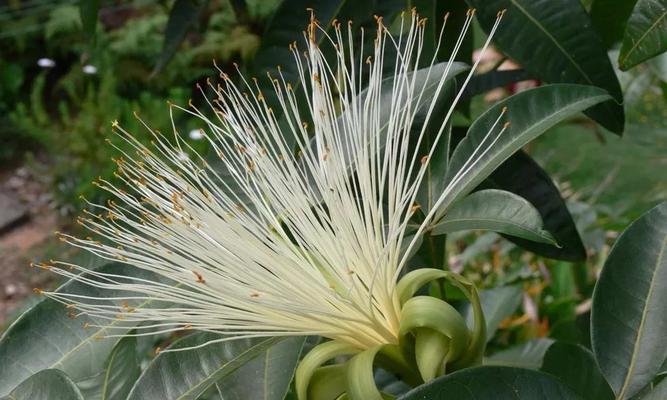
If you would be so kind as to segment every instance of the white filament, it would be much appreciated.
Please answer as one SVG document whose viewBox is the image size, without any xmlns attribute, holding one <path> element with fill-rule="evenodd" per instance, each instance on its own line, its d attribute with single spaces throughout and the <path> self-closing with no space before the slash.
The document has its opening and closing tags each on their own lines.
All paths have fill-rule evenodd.
<svg viewBox="0 0 667 400">
<path fill-rule="evenodd" d="M 212 117 L 192 106 L 185 108 L 170 104 L 174 141 L 150 129 L 154 136 L 153 147 L 146 147 L 114 122 L 114 129 L 134 150 L 117 159 L 119 184 L 101 180 L 96 183 L 121 201 L 102 205 L 90 204 L 100 214 L 88 213 L 78 221 L 101 239 L 62 236 L 64 240 L 106 259 L 122 261 L 146 272 L 142 278 L 92 270 L 69 263 L 55 262 L 53 271 L 98 289 L 99 296 L 60 292 L 43 292 L 74 309 L 109 322 L 98 326 L 106 336 L 127 335 L 124 330 L 136 328 L 139 335 L 190 329 L 227 333 L 224 339 L 282 335 L 321 335 L 363 348 L 397 341 L 400 310 L 394 287 L 407 260 L 402 245 L 425 168 L 445 128 L 440 129 L 427 157 L 418 153 L 425 129 L 414 139 L 409 133 L 418 110 L 426 107 L 428 120 L 454 63 L 448 62 L 433 94 L 415 80 L 425 33 L 425 22 L 414 13 L 401 21 L 401 36 L 392 38 L 380 17 L 372 55 L 357 52 L 351 23 L 345 31 L 337 21 L 330 34 L 313 19 L 305 36 L 307 48 L 303 57 L 295 43 L 291 46 L 298 72 L 298 90 L 280 72 L 271 80 L 280 113 L 270 109 L 256 81 L 242 79 L 239 86 L 220 70 L 221 84 L 208 84 L 216 95 L 209 101 Z M 217 165 L 211 167 L 177 134 L 173 121 L 173 110 L 183 111 L 202 120 L 201 134 L 218 156 Z M 453 186 L 489 147 L 488 134 L 436 203 L 442 203 Z M 392 80 L 382 80 L 387 47 L 396 51 Z M 474 14 L 470 11 L 450 58 L 455 58 Z M 318 38 L 334 47 L 335 61 L 326 60 L 317 42 Z M 434 215 L 431 211 L 408 247 L 412 248 Z M 462 93 L 463 87 L 445 117 L 444 127 Z M 433 56 L 427 71 L 435 75 Z M 298 152 L 287 140 L 293 136 Z M 442 30 L 437 45 L 444 41 Z"/>
</svg>

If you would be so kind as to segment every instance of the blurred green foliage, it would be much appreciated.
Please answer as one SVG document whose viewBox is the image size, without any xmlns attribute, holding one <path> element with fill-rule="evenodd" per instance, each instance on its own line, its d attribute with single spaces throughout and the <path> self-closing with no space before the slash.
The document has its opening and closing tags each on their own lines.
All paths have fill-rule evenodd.
<svg viewBox="0 0 667 400">
<path fill-rule="evenodd" d="M 109 124 L 114 120 L 141 140 L 149 140 L 150 134 L 132 114 L 138 112 L 152 117 L 146 122 L 153 128 L 169 134 L 172 129 L 165 99 L 186 107 L 190 98 L 196 98 L 195 84 L 203 81 L 212 74 L 213 60 L 222 65 L 250 60 L 259 45 L 260 37 L 257 31 L 277 5 L 277 1 L 254 1 L 247 4 L 248 21 L 238 22 L 228 1 L 212 1 L 167 66 L 157 73 L 152 74 L 162 51 L 170 3 L 135 1 L 124 3 L 102 2 L 94 41 L 84 35 L 78 5 L 70 1 L 56 3 L 46 0 L 25 0 L 0 6 L 0 20 L 4 27 L 0 35 L 0 118 L 0 162 L 19 161 L 26 152 L 46 153 L 51 163 L 55 193 L 63 211 L 70 212 L 79 207 L 77 197 L 81 194 L 92 201 L 103 201 L 105 195 L 89 183 L 97 177 L 110 178 L 115 167 L 109 160 L 118 151 L 104 143 L 107 138 L 122 147 L 121 141 L 113 137 Z M 176 117 L 176 127 L 187 136 L 190 129 L 185 119 Z M 200 141 L 191 141 L 195 150 L 205 153 L 206 145 Z"/>
</svg>

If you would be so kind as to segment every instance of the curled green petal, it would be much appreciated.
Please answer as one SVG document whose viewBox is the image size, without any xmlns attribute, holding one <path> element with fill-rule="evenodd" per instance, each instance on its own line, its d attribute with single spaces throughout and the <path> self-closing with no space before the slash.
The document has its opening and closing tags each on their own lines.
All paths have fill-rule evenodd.
<svg viewBox="0 0 667 400">
<path fill-rule="evenodd" d="M 446 356 L 449 351 L 450 339 L 436 331 L 426 328 L 419 328 L 414 331 L 415 337 L 415 351 L 416 361 L 419 371 L 424 382 L 428 382 L 438 376 L 442 374 Z"/>
<path fill-rule="evenodd" d="M 383 346 L 377 346 L 359 353 L 350 359 L 347 364 L 347 398 L 350 400 L 390 400 L 395 397 L 380 392 L 375 384 L 373 368 L 375 357 L 381 352 L 387 352 L 385 348 L 392 345 L 385 345 Z"/>
<path fill-rule="evenodd" d="M 423 286 L 431 281 L 443 278 L 447 278 L 448 272 L 442 270 L 430 268 L 422 268 L 410 272 L 403 276 L 398 283 L 396 288 L 400 304 L 404 305 L 406 301 L 413 297 L 416 292 Z"/>
<path fill-rule="evenodd" d="M 449 281 L 461 290 L 470 302 L 472 307 L 474 320 L 471 338 L 468 350 L 464 356 L 451 365 L 452 371 L 471 366 L 481 364 L 486 345 L 486 324 L 477 289 L 471 281 L 460 275 L 451 273 L 448 277 Z"/>
<path fill-rule="evenodd" d="M 329 360 L 338 356 L 358 353 L 360 350 L 350 345 L 334 341 L 330 341 L 319 345 L 310 350 L 306 356 L 300 362 L 295 375 L 295 383 L 298 400 L 307 400 L 308 389 L 311 379 L 318 368 Z"/>
<path fill-rule="evenodd" d="M 472 305 L 474 320 L 470 342 L 467 350 L 461 358 L 451 365 L 451 369 L 454 370 L 481 363 L 486 344 L 486 324 L 477 290 L 474 284 L 469 280 L 461 275 L 450 272 L 437 269 L 425 268 L 412 271 L 403 277 L 397 286 L 397 293 L 399 298 L 400 304 L 404 304 L 423 286 L 431 281 L 438 279 L 446 279 L 455 286 L 460 289 Z"/>
<path fill-rule="evenodd" d="M 465 322 L 457 310 L 449 304 L 442 300 L 433 297 L 423 296 L 417 296 L 408 300 L 402 307 L 399 332 L 399 342 L 404 343 L 409 343 L 408 334 L 417 328 L 430 328 L 451 339 L 449 351 L 446 357 L 446 361 L 455 360 L 462 356 L 468 348 L 469 340 L 469 332 Z"/>
</svg>

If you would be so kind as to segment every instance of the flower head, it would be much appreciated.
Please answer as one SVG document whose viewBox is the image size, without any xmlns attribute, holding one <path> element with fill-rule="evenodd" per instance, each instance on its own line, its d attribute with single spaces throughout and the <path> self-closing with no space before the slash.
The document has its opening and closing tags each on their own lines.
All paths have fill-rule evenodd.
<svg viewBox="0 0 667 400">
<path fill-rule="evenodd" d="M 119 184 L 100 179 L 96 184 L 118 199 L 107 204 L 89 204 L 99 212 L 88 212 L 78 221 L 98 237 L 82 238 L 63 235 L 64 240 L 108 260 L 119 260 L 147 273 L 134 277 L 99 271 L 57 261 L 54 271 L 100 289 L 99 298 L 51 291 L 45 294 L 85 313 L 117 322 L 113 327 L 170 331 L 189 328 L 226 333 L 225 339 L 281 335 L 321 335 L 360 349 L 399 342 L 401 305 L 396 286 L 410 254 L 436 210 L 438 201 L 415 232 L 409 233 L 407 225 L 417 208 L 416 197 L 428 163 L 462 92 L 457 92 L 431 147 L 424 153 L 422 142 L 426 129 L 413 130 L 417 115 L 429 121 L 447 82 L 461 65 L 451 62 L 441 64 L 420 57 L 426 23 L 414 12 L 402 19 L 399 37 L 392 37 L 379 17 L 373 50 L 370 55 L 355 47 L 353 26 L 335 22 L 330 33 L 313 18 L 305 35 L 305 54 L 296 44 L 290 45 L 298 71 L 298 82 L 289 82 L 280 70 L 270 78 L 274 91 L 264 94 L 255 80 L 240 79 L 240 85 L 220 70 L 220 84 L 208 83 L 214 98 L 207 100 L 212 112 L 170 104 L 170 113 L 185 112 L 202 121 L 201 133 L 215 153 L 215 165 L 195 153 L 174 129 L 173 139 L 147 127 L 155 137 L 151 146 L 145 146 L 115 122 L 112 128 L 135 150 L 117 158 Z M 459 38 L 442 38 L 456 41 L 451 59 L 456 55 L 473 16 L 470 12 Z M 321 37 L 333 47 L 333 58 L 326 58 L 316 39 Z M 275 99 L 275 110 L 266 99 L 268 95 Z M 417 65 L 428 65 L 417 75 Z M 383 74 L 388 68 L 392 75 L 386 80 Z M 466 84 L 474 68 L 467 72 Z"/>
</svg>

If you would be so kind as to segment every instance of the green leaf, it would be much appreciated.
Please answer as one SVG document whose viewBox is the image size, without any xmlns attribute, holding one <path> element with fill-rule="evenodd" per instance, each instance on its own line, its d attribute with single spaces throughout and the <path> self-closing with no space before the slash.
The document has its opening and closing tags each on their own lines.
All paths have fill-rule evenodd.
<svg viewBox="0 0 667 400">
<path fill-rule="evenodd" d="M 521 368 L 538 369 L 542 366 L 544 355 L 554 341 L 547 338 L 535 339 L 496 353 L 484 359 L 484 365 L 495 366 L 508 366 Z"/>
<path fill-rule="evenodd" d="M 490 400 L 507 399 L 536 400 L 549 399 L 558 400 L 579 399 L 567 386 L 559 382 L 556 378 L 538 371 L 507 367 L 477 367 L 462 370 L 439 378 L 429 383 L 420 386 L 402 396 L 399 400 L 421 400 L 425 399 L 434 400 Z"/>
<path fill-rule="evenodd" d="M 486 92 L 499 87 L 504 87 L 513 83 L 531 79 L 531 77 L 524 69 L 516 69 L 512 70 L 495 70 L 485 73 L 473 76 L 464 91 L 462 98 L 466 99 Z"/>
<path fill-rule="evenodd" d="M 79 0 L 79 6 L 80 16 L 83 28 L 84 33 L 89 37 L 91 41 L 94 41 L 95 37 L 99 6 L 99 0 Z"/>
<path fill-rule="evenodd" d="M 593 28 L 589 17 L 579 0 L 468 0 L 469 4 L 478 9 L 478 20 L 488 34 L 495 20 L 497 12 L 503 9 L 507 10 L 494 37 L 495 41 L 504 53 L 519 63 L 529 74 L 549 83 L 570 83 L 597 86 L 606 90 L 616 100 L 606 102 L 586 111 L 589 116 L 611 131 L 620 134 L 624 127 L 623 97 L 619 83 L 601 40 Z"/>
<path fill-rule="evenodd" d="M 437 235 L 466 230 L 490 230 L 539 242 L 555 244 L 553 236 L 548 232 L 542 229 L 543 224 L 539 212 L 526 200 L 510 192 L 493 189 L 487 189 L 473 193 L 454 204 L 440 221 L 432 227 L 432 234 Z"/>
<path fill-rule="evenodd" d="M 664 379 L 645 395 L 636 400 L 663 400 L 667 398 L 667 379 Z"/>
<path fill-rule="evenodd" d="M 667 51 L 667 0 L 639 0 L 634 8 L 626 27 L 619 56 L 619 66 L 622 70 L 626 70 L 648 59 Z"/>
<path fill-rule="evenodd" d="M 0 365 L 13 365 L 3 373 L 3 377 L 0 381 L 0 396 L 8 393 L 12 385 L 43 369 L 61 369 L 76 382 L 92 378 L 102 371 L 109 355 L 119 339 L 115 338 L 104 339 L 103 336 L 108 333 L 109 328 L 84 328 L 84 324 L 107 326 L 116 326 L 118 321 L 110 321 L 83 315 L 73 319 L 68 316 L 68 311 L 63 304 L 46 298 L 27 311 L 12 324 L 0 339 Z M 70 281 L 60 287 L 58 291 L 96 297 L 110 296 L 108 292 L 78 282 Z M 129 276 L 138 276 L 145 279 L 155 279 L 153 275 L 120 263 L 111 263 L 102 267 L 97 271 Z M 115 328 L 113 334 L 121 334 L 130 330 L 125 331 Z"/>
<path fill-rule="evenodd" d="M 619 399 L 625 399 L 631 397 L 649 383 L 658 372 L 667 356 L 667 342 L 664 337 L 667 330 L 667 202 L 663 202 L 642 216 L 628 227 L 616 241 L 606 261 L 594 291 L 591 320 L 591 336 L 594 353 L 604 375 Z"/>
<path fill-rule="evenodd" d="M 137 341 L 136 337 L 125 337 L 119 341 L 111 352 L 106 362 L 104 370 L 92 378 L 77 384 L 87 400 L 125 400 L 134 383 L 139 376 L 141 371 L 137 354 Z"/>
<path fill-rule="evenodd" d="M 165 31 L 163 49 L 161 54 L 152 73 L 153 76 L 160 72 L 172 58 L 185 38 L 187 33 L 196 23 L 199 16 L 207 4 L 207 0 L 175 0 L 170 11 L 169 17 Z"/>
<path fill-rule="evenodd" d="M 557 341 L 550 346 L 543 359 L 542 371 L 558 377 L 560 381 L 568 386 L 582 398 L 589 400 L 614 400 L 614 394 L 602 375 L 592 353 L 587 349 L 579 345 L 562 342 Z"/>
<path fill-rule="evenodd" d="M 74 382 L 66 375 L 62 371 L 50 369 L 46 369 L 31 376 L 22 382 L 5 397 L 1 400 L 83 400 L 84 398 Z M 5 364 L 5 367 L 10 367 L 10 365 Z"/>
<path fill-rule="evenodd" d="M 287 393 L 295 372 L 302 349 L 306 337 L 297 337 L 283 340 L 265 350 L 258 356 L 242 366 L 230 375 L 215 383 L 216 391 L 222 400 L 243 400 L 252 399 L 275 400 L 283 400 Z"/>
<path fill-rule="evenodd" d="M 559 191 L 547 173 L 528 155 L 520 150 L 503 163 L 480 185 L 484 188 L 495 188 L 505 190 L 517 194 L 530 202 L 538 211 L 542 218 L 544 229 L 551 233 L 560 247 L 552 245 L 509 236 L 508 239 L 525 249 L 545 257 L 558 259 L 566 261 L 581 261 L 586 259 L 586 252 L 572 217 Z"/>
<path fill-rule="evenodd" d="M 632 12 L 637 0 L 595 0 L 592 5 L 590 13 L 593 26 L 603 41 L 606 48 L 610 48 L 614 44 L 622 39 L 626 27 L 626 23 Z"/>
<path fill-rule="evenodd" d="M 277 396 L 285 393 L 294 372 L 294 365 L 303 344 L 303 338 L 285 338 L 241 339 L 212 343 L 202 347 L 179 351 L 161 353 L 151 362 L 136 382 L 129 395 L 128 400 L 170 399 L 175 400 L 196 399 L 211 387 L 218 383 L 225 396 L 232 396 L 231 391 L 226 393 L 225 380 L 230 379 L 230 389 L 239 382 L 232 375 L 238 373 L 250 377 L 252 371 L 257 371 L 257 363 L 245 369 L 248 363 L 260 357 L 268 360 L 264 366 L 272 372 L 279 371 L 281 376 L 269 376 L 269 371 L 264 375 L 258 376 L 262 381 L 244 382 L 245 385 L 262 387 L 243 389 Z M 210 341 L 222 339 L 222 335 L 206 332 L 198 332 L 185 337 L 173 343 L 169 350 L 199 346 Z M 284 370 L 272 363 L 278 360 L 287 360 Z M 273 388 L 266 387 L 271 382 L 277 385 Z"/>
<path fill-rule="evenodd" d="M 566 84 L 553 84 L 539 87 L 521 92 L 498 103 L 481 115 L 470 127 L 467 135 L 459 144 L 452 155 L 446 181 L 451 183 L 459 171 L 465 171 L 441 204 L 439 213 L 434 220 L 435 224 L 454 202 L 471 191 L 485 179 L 501 164 L 524 145 L 540 135 L 557 123 L 609 98 L 605 91 L 597 87 Z M 506 106 L 507 111 L 503 119 L 511 123 L 501 135 L 500 131 L 503 121 L 487 136 L 495 122 L 499 117 Z M 467 169 L 466 162 L 473 157 L 475 162 L 467 165 L 472 167 Z M 475 152 L 480 143 L 484 143 L 479 151 Z"/>
<path fill-rule="evenodd" d="M 501 322 L 512 315 L 519 305 L 521 301 L 523 292 L 521 286 L 517 285 L 511 286 L 500 286 L 489 289 L 479 291 L 481 305 L 486 321 L 487 342 L 492 339 Z M 468 326 L 472 325 L 474 315 L 470 306 L 463 308 L 462 314 L 466 319 Z"/>
</svg>

